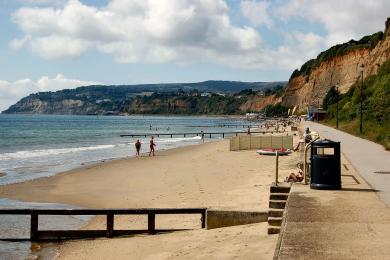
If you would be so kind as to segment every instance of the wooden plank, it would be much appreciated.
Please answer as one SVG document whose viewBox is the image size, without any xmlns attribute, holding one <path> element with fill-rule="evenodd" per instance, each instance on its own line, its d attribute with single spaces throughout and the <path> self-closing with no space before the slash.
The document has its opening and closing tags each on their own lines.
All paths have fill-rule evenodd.
<svg viewBox="0 0 390 260">
<path fill-rule="evenodd" d="M 206 226 L 206 211 L 202 213 L 201 216 L 201 228 L 205 228 Z"/>
<path fill-rule="evenodd" d="M 155 214 L 153 213 L 149 213 L 148 216 L 148 233 L 150 234 L 154 234 L 156 233 L 155 228 Z"/>
<path fill-rule="evenodd" d="M 106 215 L 110 213 L 117 215 L 140 215 L 147 214 L 151 212 L 158 214 L 194 214 L 198 213 L 200 214 L 206 210 L 206 208 L 143 208 L 133 209 L 128 209 L 0 209 L 0 215 L 31 215 L 32 213 L 36 213 L 40 215 Z"/>
<path fill-rule="evenodd" d="M 108 214 L 107 215 L 106 226 L 107 230 L 105 231 L 107 231 L 106 236 L 107 238 L 111 238 L 113 236 L 114 226 L 114 214 L 110 213 Z"/>
<path fill-rule="evenodd" d="M 82 239 L 89 238 L 106 237 L 106 230 L 66 230 L 68 231 L 62 230 L 42 230 L 38 231 L 36 241 L 58 241 L 72 239 Z M 141 234 L 146 234 L 150 232 L 147 230 L 113 230 L 113 237 L 122 236 L 134 235 Z M 167 233 L 171 232 L 180 231 L 191 230 L 189 229 L 155 229 L 155 233 Z M 27 241 L 30 239 L 0 239 L 0 241 Z"/>
<path fill-rule="evenodd" d="M 38 224 L 39 222 L 38 217 L 38 213 L 34 212 L 32 212 L 31 215 L 30 232 L 30 237 L 32 241 L 36 240 L 38 237 Z"/>
</svg>

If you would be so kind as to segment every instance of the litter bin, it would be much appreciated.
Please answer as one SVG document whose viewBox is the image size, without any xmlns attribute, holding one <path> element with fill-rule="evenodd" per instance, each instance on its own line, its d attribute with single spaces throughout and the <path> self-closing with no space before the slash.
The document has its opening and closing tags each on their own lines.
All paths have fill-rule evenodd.
<svg viewBox="0 0 390 260">
<path fill-rule="evenodd" d="M 310 188 L 313 189 L 332 189 L 334 190 L 341 189 L 341 173 L 340 150 L 340 142 L 336 142 L 325 139 L 321 139 L 323 140 L 318 140 L 312 143 L 311 148 L 311 166 L 310 175 L 311 173 Z"/>
</svg>

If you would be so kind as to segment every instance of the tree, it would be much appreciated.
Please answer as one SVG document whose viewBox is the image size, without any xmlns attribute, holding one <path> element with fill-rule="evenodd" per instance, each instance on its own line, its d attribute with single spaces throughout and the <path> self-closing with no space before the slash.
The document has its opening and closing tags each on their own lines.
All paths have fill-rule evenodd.
<svg viewBox="0 0 390 260">
<path fill-rule="evenodd" d="M 340 97 L 338 92 L 335 87 L 336 86 L 332 86 L 330 90 L 328 92 L 324 98 L 323 102 L 323 106 L 324 110 L 327 110 L 329 106 L 329 105 L 334 104 L 338 101 Z"/>
</svg>

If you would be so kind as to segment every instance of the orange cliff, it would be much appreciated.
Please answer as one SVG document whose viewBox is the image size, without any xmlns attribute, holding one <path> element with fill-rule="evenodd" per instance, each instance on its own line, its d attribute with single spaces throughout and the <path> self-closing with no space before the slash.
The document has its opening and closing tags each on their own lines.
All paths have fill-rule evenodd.
<svg viewBox="0 0 390 260">
<path fill-rule="evenodd" d="M 322 104 L 323 99 L 332 86 L 338 84 L 340 92 L 344 93 L 348 91 L 354 83 L 358 82 L 361 76 L 360 67 L 363 63 L 364 67 L 364 78 L 377 73 L 378 68 L 387 60 L 390 58 L 390 17 L 386 22 L 386 28 L 383 37 L 374 48 L 362 48 L 352 50 L 342 55 L 333 57 L 322 62 L 313 68 L 309 76 L 305 75 L 291 76 L 282 99 L 282 104 L 289 107 L 298 106 L 299 111 L 305 111 L 308 106 L 317 106 Z"/>
</svg>

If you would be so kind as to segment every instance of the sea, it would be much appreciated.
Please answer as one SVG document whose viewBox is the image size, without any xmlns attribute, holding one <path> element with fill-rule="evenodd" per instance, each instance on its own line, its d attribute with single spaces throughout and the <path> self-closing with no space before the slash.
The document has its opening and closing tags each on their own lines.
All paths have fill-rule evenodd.
<svg viewBox="0 0 390 260">
<path fill-rule="evenodd" d="M 120 137 L 125 134 L 155 135 L 156 152 L 183 146 L 200 144 L 200 136 L 193 135 L 179 136 L 156 136 L 157 133 L 173 134 L 177 133 L 224 132 L 246 131 L 243 125 L 249 123 L 243 119 L 227 117 L 185 116 L 106 116 L 46 115 L 22 115 L 0 114 L 0 185 L 22 182 L 52 176 L 61 172 L 84 166 L 117 159 L 135 156 L 135 142 L 138 138 L 142 144 L 141 153 L 146 156 L 149 146 L 150 137 Z M 0 216 L 0 238 L 23 238 L 28 237 L 28 217 Z M 0 259 L 35 259 L 39 254 L 31 249 L 31 242 L 0 242 Z M 0 198 L 0 208 L 76 208 L 71 205 L 14 201 L 6 198 Z M 47 219 L 40 220 L 40 225 L 52 227 L 57 223 L 76 229 L 81 227 L 89 218 L 76 216 L 53 220 Z M 214 135 L 210 138 L 206 135 L 206 142 L 223 139 L 221 135 Z M 49 255 L 49 259 L 56 254 L 55 247 L 49 247 Z"/>
</svg>

